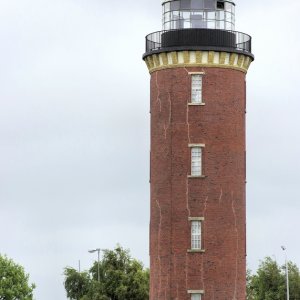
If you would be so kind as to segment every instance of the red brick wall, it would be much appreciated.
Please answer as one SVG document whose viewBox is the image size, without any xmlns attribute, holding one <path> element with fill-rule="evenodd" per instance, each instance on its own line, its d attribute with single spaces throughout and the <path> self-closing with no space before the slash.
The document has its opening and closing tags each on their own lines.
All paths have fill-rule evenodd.
<svg viewBox="0 0 300 300">
<path fill-rule="evenodd" d="M 183 300 L 191 299 L 186 290 L 205 290 L 204 300 L 245 300 L 246 271 L 245 192 L 245 74 L 237 70 L 216 68 L 173 68 L 154 72 L 151 76 L 151 203 L 150 248 L 151 279 L 150 300 L 172 299 Z M 188 178 L 190 171 L 190 154 L 189 143 L 205 143 L 203 172 L 206 178 Z M 189 217 L 205 217 L 203 224 L 203 247 L 206 253 L 187 253 L 190 246 L 190 226 Z M 200 72 L 204 71 L 203 84 L 203 98 L 206 106 L 188 106 L 191 90 L 190 72 Z"/>
</svg>

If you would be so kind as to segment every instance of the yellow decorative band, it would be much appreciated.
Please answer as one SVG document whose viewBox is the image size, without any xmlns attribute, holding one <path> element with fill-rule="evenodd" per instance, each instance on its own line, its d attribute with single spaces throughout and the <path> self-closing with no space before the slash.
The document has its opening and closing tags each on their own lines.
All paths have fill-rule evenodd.
<svg viewBox="0 0 300 300">
<path fill-rule="evenodd" d="M 173 52 L 165 52 L 157 54 L 153 54 L 146 57 L 145 60 L 150 73 L 155 71 L 169 68 L 186 67 L 208 67 L 229 68 L 241 71 L 247 73 L 249 67 L 252 61 L 252 57 L 242 54 L 225 52 L 207 51 L 177 51 Z"/>
</svg>

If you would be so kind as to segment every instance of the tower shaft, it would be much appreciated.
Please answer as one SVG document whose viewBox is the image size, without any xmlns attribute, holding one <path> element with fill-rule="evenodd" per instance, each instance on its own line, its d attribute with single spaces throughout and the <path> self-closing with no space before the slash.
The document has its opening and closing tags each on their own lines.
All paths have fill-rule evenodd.
<svg viewBox="0 0 300 300">
<path fill-rule="evenodd" d="M 187 63 L 185 67 L 169 67 L 152 72 L 151 77 L 151 215 L 150 238 L 151 280 L 151 299 L 190 299 L 189 291 L 200 291 L 206 299 L 245 299 L 246 258 L 245 227 L 245 100 L 245 73 L 239 69 L 238 65 L 226 68 L 219 64 L 209 66 L 205 64 L 197 66 Z M 191 94 L 191 82 L 193 74 L 201 74 L 203 81 L 203 102 L 199 105 L 190 104 Z M 200 145 L 202 149 L 202 176 L 191 176 L 191 149 L 193 145 Z M 202 224 L 201 241 L 201 249 L 191 249 L 191 226 L 193 220 L 200 220 Z M 210 54 L 202 52 L 203 56 Z"/>
</svg>

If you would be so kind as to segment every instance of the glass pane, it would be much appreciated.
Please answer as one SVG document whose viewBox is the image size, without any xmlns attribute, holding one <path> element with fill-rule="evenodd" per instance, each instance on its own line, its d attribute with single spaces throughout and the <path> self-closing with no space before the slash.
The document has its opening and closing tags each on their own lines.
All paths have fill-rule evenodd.
<svg viewBox="0 0 300 300">
<path fill-rule="evenodd" d="M 228 13 L 225 14 L 225 18 L 227 22 L 228 21 L 231 22 L 232 18 L 232 17 L 231 13 L 226 12 Z"/>
<path fill-rule="evenodd" d="M 189 12 L 184 11 L 186 12 L 181 12 L 181 17 L 182 15 L 183 19 L 187 20 L 191 18 L 190 17 L 191 13 Z"/>
<path fill-rule="evenodd" d="M 179 29 L 185 28 L 184 27 L 184 20 L 180 19 L 176 21 L 176 27 L 174 28 Z"/>
<path fill-rule="evenodd" d="M 207 28 L 210 29 L 215 29 L 216 25 L 215 21 L 209 21 L 211 22 L 207 22 Z"/>
<path fill-rule="evenodd" d="M 201 222 L 199 221 L 192 221 L 191 226 L 191 248 L 194 249 L 201 249 Z"/>
<path fill-rule="evenodd" d="M 214 0 L 204 0 L 204 9 L 214 10 L 216 9 L 215 5 L 216 7 L 216 1 Z"/>
<path fill-rule="evenodd" d="M 219 21 L 221 22 L 217 22 L 216 25 L 216 29 L 222 29 L 220 30 L 225 29 L 224 21 Z"/>
<path fill-rule="evenodd" d="M 201 294 L 192 294 L 191 296 L 191 300 L 201 300 Z"/>
<path fill-rule="evenodd" d="M 202 174 L 202 151 L 201 147 L 193 147 L 191 151 L 191 175 L 196 176 L 201 176 Z"/>
<path fill-rule="evenodd" d="M 180 21 L 179 17 L 175 16 L 172 23 L 172 29 L 180 29 L 181 27 L 181 19 Z"/>
<path fill-rule="evenodd" d="M 171 22 L 167 22 L 166 24 L 165 22 L 164 29 L 164 30 L 168 30 L 172 29 L 171 26 Z"/>
<path fill-rule="evenodd" d="M 224 11 L 218 11 L 217 19 L 218 18 L 220 20 L 224 20 L 225 16 Z"/>
<path fill-rule="evenodd" d="M 172 1 L 171 4 L 171 10 L 179 10 L 180 8 L 180 1 Z"/>
<path fill-rule="evenodd" d="M 232 8 L 233 4 L 228 2 L 225 2 L 225 10 L 231 12 L 232 12 Z"/>
<path fill-rule="evenodd" d="M 167 22 L 171 20 L 171 14 L 170 13 L 166 13 L 164 16 L 164 21 Z"/>
<path fill-rule="evenodd" d="M 186 29 L 191 28 L 191 24 L 190 20 L 185 20 L 184 23 L 184 28 L 188 28 Z"/>
<path fill-rule="evenodd" d="M 201 16 L 203 17 L 204 16 L 204 12 L 202 11 L 192 11 L 191 13 L 192 15 Z"/>
<path fill-rule="evenodd" d="M 207 14 L 207 18 L 210 20 L 215 20 L 215 12 L 208 12 Z"/>
<path fill-rule="evenodd" d="M 170 2 L 166 2 L 168 3 L 165 3 L 164 8 L 165 6 L 165 12 L 170 11 Z"/>
<path fill-rule="evenodd" d="M 182 0 L 180 1 L 181 9 L 185 9 L 186 11 L 186 9 L 190 10 L 191 8 L 191 0 Z"/>
<path fill-rule="evenodd" d="M 232 29 L 232 24 L 228 22 L 225 22 L 225 29 L 228 30 L 232 30 L 233 28 Z"/>
<path fill-rule="evenodd" d="M 202 76 L 200 75 L 192 75 L 192 88 L 191 86 L 192 93 L 192 97 L 191 102 L 194 103 L 201 103 L 202 101 Z M 201 148 L 195 148 L 194 153 L 196 153 L 196 151 L 201 152 Z M 201 19 L 200 21 L 202 22 Z"/>
<path fill-rule="evenodd" d="M 192 10 L 199 9 L 201 9 L 201 11 L 204 7 L 204 0 L 191 0 L 191 6 Z"/>
<path fill-rule="evenodd" d="M 192 28 L 203 28 L 203 19 L 202 15 L 192 15 L 191 18 Z"/>
<path fill-rule="evenodd" d="M 179 11 L 173 11 L 172 13 L 172 17 L 173 21 L 174 19 L 178 19 L 179 17 Z"/>
</svg>

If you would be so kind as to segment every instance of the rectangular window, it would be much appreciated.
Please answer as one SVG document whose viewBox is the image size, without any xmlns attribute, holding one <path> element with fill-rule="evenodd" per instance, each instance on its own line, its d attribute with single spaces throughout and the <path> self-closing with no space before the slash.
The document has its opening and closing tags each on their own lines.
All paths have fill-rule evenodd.
<svg viewBox="0 0 300 300">
<path fill-rule="evenodd" d="M 201 294 L 191 294 L 191 300 L 201 300 Z"/>
<path fill-rule="evenodd" d="M 225 3 L 220 1 L 217 1 L 217 9 L 224 10 L 225 8 Z"/>
<path fill-rule="evenodd" d="M 192 221 L 191 224 L 191 249 L 194 250 L 200 250 L 201 248 L 201 221 Z"/>
<path fill-rule="evenodd" d="M 190 77 L 192 77 L 192 84 L 191 99 L 191 103 L 199 104 L 202 103 L 202 75 L 198 74 L 194 74 Z"/>
<path fill-rule="evenodd" d="M 194 176 L 202 176 L 202 148 L 200 147 L 192 147 L 191 150 L 191 175 Z"/>
</svg>

